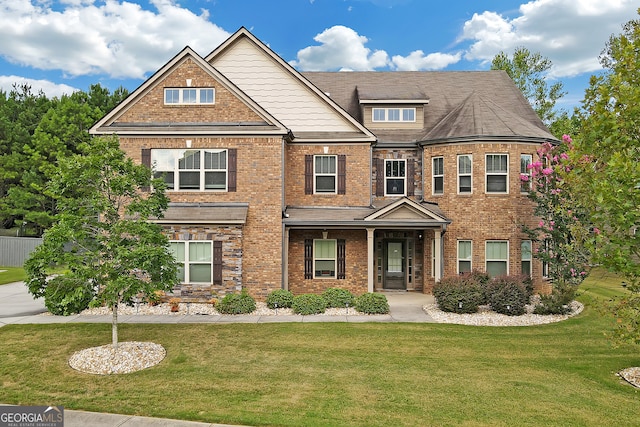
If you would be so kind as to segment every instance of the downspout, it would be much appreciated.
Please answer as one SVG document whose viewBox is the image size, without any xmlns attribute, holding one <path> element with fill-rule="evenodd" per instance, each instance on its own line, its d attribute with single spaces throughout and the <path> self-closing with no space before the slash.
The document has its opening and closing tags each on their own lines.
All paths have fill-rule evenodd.
<svg viewBox="0 0 640 427">
<path fill-rule="evenodd" d="M 287 266 L 288 242 L 287 235 L 285 228 L 284 219 L 289 215 L 285 213 L 286 207 L 286 199 L 285 195 L 286 181 L 285 149 L 286 145 L 286 136 L 283 136 L 281 140 L 281 177 L 282 175 L 281 184 L 281 222 L 282 241 L 281 256 L 281 289 L 288 289 L 288 264 Z M 291 131 L 289 131 L 287 136 L 292 137 Z"/>
</svg>

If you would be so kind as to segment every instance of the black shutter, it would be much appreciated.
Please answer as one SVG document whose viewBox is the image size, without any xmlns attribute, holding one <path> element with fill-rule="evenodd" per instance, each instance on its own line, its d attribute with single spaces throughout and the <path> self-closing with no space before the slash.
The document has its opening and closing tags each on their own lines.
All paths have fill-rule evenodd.
<svg viewBox="0 0 640 427">
<path fill-rule="evenodd" d="M 384 159 L 376 159 L 376 196 L 380 197 L 384 196 L 384 180 L 385 176 L 384 165 Z"/>
<path fill-rule="evenodd" d="M 213 283 L 218 285 L 222 284 L 222 241 L 213 241 Z"/>
<path fill-rule="evenodd" d="M 151 149 L 147 149 L 143 148 L 141 151 L 141 164 L 145 166 L 150 169 L 151 167 Z M 140 189 L 144 192 L 148 192 L 150 191 L 150 187 L 148 186 L 144 186 Z"/>
<path fill-rule="evenodd" d="M 338 172 L 338 194 L 346 194 L 346 155 L 338 155 L 337 174 Z"/>
<path fill-rule="evenodd" d="M 304 277 L 306 279 L 313 279 L 313 239 L 305 239 L 304 254 L 304 270 L 305 268 Z"/>
<path fill-rule="evenodd" d="M 337 239 L 337 279 L 346 279 L 346 243 L 345 239 Z"/>
<path fill-rule="evenodd" d="M 313 194 L 313 155 L 305 155 L 305 194 L 310 195 L 308 194 Z"/>
<path fill-rule="evenodd" d="M 407 162 L 407 172 L 406 183 L 407 187 L 406 192 L 407 190 L 407 196 L 414 196 L 415 191 L 414 188 L 415 161 L 412 159 L 408 159 Z"/>
<path fill-rule="evenodd" d="M 236 192 L 237 184 L 237 149 L 233 148 L 228 150 L 228 192 Z"/>
</svg>

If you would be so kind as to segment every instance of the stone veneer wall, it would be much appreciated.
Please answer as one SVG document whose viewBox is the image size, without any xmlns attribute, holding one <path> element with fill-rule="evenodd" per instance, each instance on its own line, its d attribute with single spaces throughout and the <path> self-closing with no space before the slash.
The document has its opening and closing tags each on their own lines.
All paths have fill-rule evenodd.
<svg viewBox="0 0 640 427">
<path fill-rule="evenodd" d="M 236 293 L 242 289 L 242 274 L 243 252 L 242 248 L 243 238 L 243 230 L 241 226 L 198 227 L 183 225 L 163 226 L 165 235 L 171 240 L 180 241 L 222 241 L 222 284 L 182 284 L 174 288 L 173 295 L 183 297 L 203 298 L 207 299 L 213 296 L 223 296 L 229 293 Z"/>
</svg>

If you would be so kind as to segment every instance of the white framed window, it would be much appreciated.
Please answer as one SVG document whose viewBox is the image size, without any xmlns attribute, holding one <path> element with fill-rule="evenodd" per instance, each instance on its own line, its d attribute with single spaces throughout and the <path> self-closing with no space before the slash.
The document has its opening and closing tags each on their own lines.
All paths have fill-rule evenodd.
<svg viewBox="0 0 640 427">
<path fill-rule="evenodd" d="M 507 275 L 509 270 L 508 265 L 508 241 L 487 241 L 486 246 L 485 253 L 486 271 L 491 277 L 495 277 L 503 275 Z"/>
<path fill-rule="evenodd" d="M 486 154 L 486 193 L 508 193 L 508 154 Z"/>
<path fill-rule="evenodd" d="M 215 88 L 164 88 L 164 101 L 165 105 L 204 104 L 215 104 Z"/>
<path fill-rule="evenodd" d="M 336 278 L 337 240 L 333 239 L 315 239 L 313 243 L 314 245 L 313 249 L 314 277 L 317 278 Z"/>
<path fill-rule="evenodd" d="M 472 155 L 468 154 L 458 155 L 458 194 L 472 194 Z"/>
<path fill-rule="evenodd" d="M 316 155 L 314 158 L 314 193 L 318 193 L 337 194 L 337 156 L 333 155 Z"/>
<path fill-rule="evenodd" d="M 521 274 L 531 276 L 532 272 L 531 270 L 532 264 L 532 240 L 523 240 L 521 243 Z"/>
<path fill-rule="evenodd" d="M 212 241 L 170 241 L 170 249 L 176 260 L 180 265 L 178 269 L 178 277 L 181 283 L 213 283 L 213 262 Z"/>
<path fill-rule="evenodd" d="M 432 190 L 433 194 L 444 194 L 444 161 L 443 157 L 434 157 L 432 161 L 433 166 L 432 171 Z"/>
<path fill-rule="evenodd" d="M 406 160 L 402 159 L 403 160 L 385 160 L 385 195 L 406 195 Z"/>
<path fill-rule="evenodd" d="M 372 122 L 416 122 L 416 108 L 372 108 Z"/>
<path fill-rule="evenodd" d="M 168 190 L 195 191 L 227 191 L 227 150 L 221 149 L 204 149 L 200 150 L 186 149 L 152 149 L 151 154 L 151 162 L 155 171 L 155 177 L 164 179 Z"/>
<path fill-rule="evenodd" d="M 528 154 L 521 154 L 520 161 L 520 171 L 521 193 L 528 193 L 531 189 L 531 172 L 529 167 L 532 163 L 532 155 Z"/>
<path fill-rule="evenodd" d="M 458 240 L 458 274 L 472 271 L 472 240 Z"/>
</svg>

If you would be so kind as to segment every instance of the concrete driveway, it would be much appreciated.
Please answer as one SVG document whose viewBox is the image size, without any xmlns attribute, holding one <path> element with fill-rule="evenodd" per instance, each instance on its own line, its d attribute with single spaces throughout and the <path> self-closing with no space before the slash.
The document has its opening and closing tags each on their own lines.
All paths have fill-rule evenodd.
<svg viewBox="0 0 640 427">
<path fill-rule="evenodd" d="M 25 282 L 17 282 L 4 285 L 0 285 L 0 323 L 6 323 L 2 319 L 29 316 L 41 313 L 46 311 L 43 298 L 35 299 L 28 291 Z"/>
</svg>

